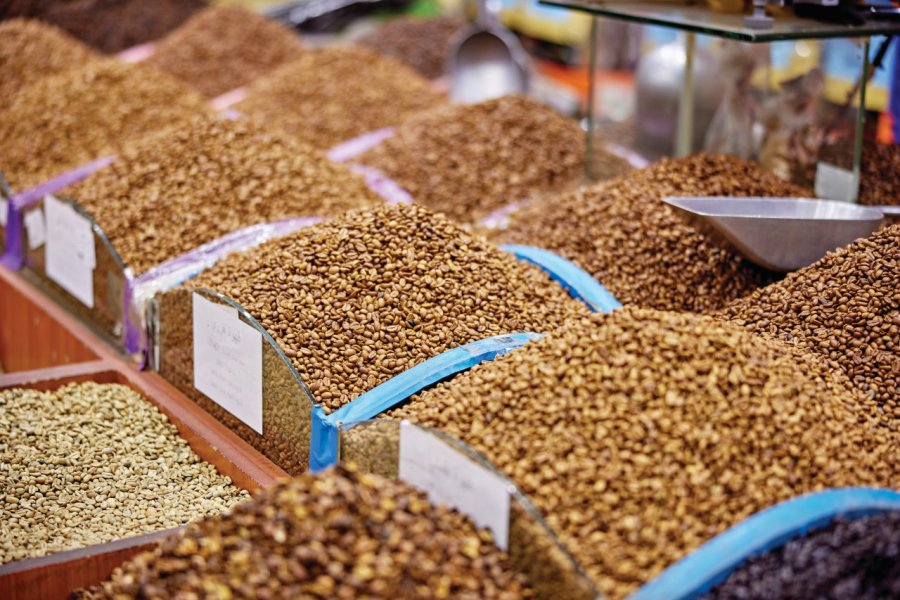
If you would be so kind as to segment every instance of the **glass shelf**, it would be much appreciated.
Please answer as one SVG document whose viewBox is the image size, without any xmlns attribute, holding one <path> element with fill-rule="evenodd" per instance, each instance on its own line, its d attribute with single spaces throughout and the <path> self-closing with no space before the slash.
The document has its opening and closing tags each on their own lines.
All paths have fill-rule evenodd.
<svg viewBox="0 0 900 600">
<path fill-rule="evenodd" d="M 594 0 L 540 0 L 541 4 L 556 6 L 589 13 L 596 15 L 646 24 L 670 27 L 688 31 L 752 43 L 788 40 L 865 37 L 884 34 L 900 34 L 900 22 L 872 21 L 860 26 L 843 25 L 799 18 L 789 14 L 776 16 L 771 29 L 753 29 L 744 26 L 744 14 L 724 14 L 713 11 L 702 5 L 690 5 L 686 3 L 660 2 L 622 2 Z"/>
</svg>

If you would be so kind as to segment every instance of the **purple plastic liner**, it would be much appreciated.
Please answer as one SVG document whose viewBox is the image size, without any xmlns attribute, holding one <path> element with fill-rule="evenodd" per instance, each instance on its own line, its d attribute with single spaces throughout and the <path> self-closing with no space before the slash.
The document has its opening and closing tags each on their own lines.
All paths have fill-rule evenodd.
<svg viewBox="0 0 900 600">
<path fill-rule="evenodd" d="M 650 165 L 652 161 L 650 161 L 634 151 L 614 143 L 607 143 L 603 145 L 605 150 L 627 161 L 630 165 L 636 169 L 642 169 Z"/>
<path fill-rule="evenodd" d="M 349 165 L 350 170 L 356 173 L 364 176 L 365 182 L 370 189 L 386 200 L 388 204 L 412 204 L 414 200 L 409 193 L 404 190 L 400 185 L 376 169 L 363 165 L 354 163 Z"/>
<path fill-rule="evenodd" d="M 115 160 L 115 156 L 106 156 L 81 166 L 51 179 L 39 185 L 14 195 L 9 201 L 9 207 L 6 232 L 7 239 L 6 250 L 2 261 L 5 266 L 13 270 L 21 269 L 24 263 L 24 256 L 23 217 L 26 210 L 44 197 L 83 180 L 93 173 L 109 165 Z"/>
<path fill-rule="evenodd" d="M 195 276 L 231 253 L 246 250 L 273 238 L 283 236 L 302 228 L 321 222 L 323 217 L 298 217 L 254 225 L 228 234 L 162 263 L 136 277 L 126 268 L 123 295 L 123 313 L 124 337 L 123 342 L 126 352 L 133 355 L 141 353 L 142 367 L 146 364 L 146 349 L 143 334 L 145 330 L 145 304 L 156 292 L 172 288 Z"/>
<path fill-rule="evenodd" d="M 341 143 L 333 147 L 328 151 L 327 155 L 329 159 L 335 162 L 346 162 L 370 149 L 394 135 L 395 131 L 393 127 L 388 127 L 369 132 Z"/>
</svg>

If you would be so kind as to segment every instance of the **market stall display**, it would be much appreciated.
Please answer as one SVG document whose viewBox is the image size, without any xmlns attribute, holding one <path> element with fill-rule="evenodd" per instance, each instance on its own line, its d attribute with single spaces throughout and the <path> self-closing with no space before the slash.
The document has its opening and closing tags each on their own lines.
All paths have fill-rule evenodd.
<svg viewBox="0 0 900 600">
<path fill-rule="evenodd" d="M 843 372 L 871 403 L 873 413 L 881 416 L 886 426 L 896 430 L 900 414 L 900 372 L 898 368 L 898 342 L 900 338 L 900 323 L 897 318 L 900 302 L 898 294 L 898 270 L 900 263 L 900 225 L 894 225 L 831 253 L 812 265 L 790 274 L 785 278 L 725 307 L 720 315 L 757 333 L 770 335 L 796 344 L 817 356 L 828 365 Z"/>
<path fill-rule="evenodd" d="M 3 148 L 0 168 L 15 191 L 27 189 L 97 158 L 122 151 L 128 144 L 165 129 L 183 127 L 191 118 L 208 111 L 201 97 L 187 86 L 168 76 L 148 67 L 124 64 L 112 59 L 87 63 L 79 68 L 40 78 L 23 88 L 0 106 L 0 144 Z"/>
<path fill-rule="evenodd" d="M 572 260 L 604 284 L 623 303 L 668 310 L 710 311 L 775 280 L 779 276 L 753 265 L 725 243 L 687 223 L 661 200 L 666 196 L 808 196 L 804 191 L 762 171 L 754 164 L 725 156 L 701 154 L 683 159 L 665 159 L 623 177 L 553 197 L 523 207 L 509 216 L 507 228 L 493 234 L 492 239 L 505 243 L 524 243 L 552 250 Z"/>
<path fill-rule="evenodd" d="M 481 452 L 528 495 L 607 598 L 622 598 L 714 535 L 775 502 L 824 487 L 863 485 L 896 487 L 900 481 L 896 461 L 900 440 L 896 432 L 881 425 L 877 412 L 839 373 L 779 342 L 770 341 L 709 317 L 631 308 L 574 321 L 515 352 L 479 366 L 417 396 L 387 416 L 437 428 L 468 443 Z"/>
<path fill-rule="evenodd" d="M 0 564 L 183 525 L 194 519 L 222 512 L 248 496 L 196 455 L 165 416 L 133 390 L 120 384 L 70 384 L 50 393 L 17 388 L 0 391 L 0 455 L 4 456 L 0 476 L 0 489 L 4 489 L 3 510 L 4 537 L 0 550 Z"/>
<path fill-rule="evenodd" d="M 452 40 L 465 24 L 463 20 L 449 17 L 439 18 L 430 18 L 400 17 L 377 26 L 356 40 L 355 43 L 403 62 L 424 77 L 431 79 L 437 79 L 445 74 Z"/>
<path fill-rule="evenodd" d="M 6 102 L 19 89 L 40 78 L 80 67 L 100 56 L 61 30 L 38 21 L 17 18 L 6 21 L 0 21 L 0 39 L 4 40 L 0 48 L 0 97 Z"/>
<path fill-rule="evenodd" d="M 523 96 L 507 96 L 472 105 L 453 105 L 436 109 L 410 119 L 397 128 L 395 134 L 354 160 L 383 172 L 401 186 L 418 202 L 462 222 L 475 222 L 507 204 L 528 199 L 539 194 L 576 185 L 582 178 L 585 147 L 583 133 L 575 122 L 563 117 L 536 101 Z"/>
<path fill-rule="evenodd" d="M 521 262 L 440 216 L 417 206 L 396 205 L 352 212 L 228 257 L 186 284 L 185 288 L 165 293 L 158 298 L 158 372 L 289 472 L 304 472 L 309 462 L 311 403 L 316 403 L 327 414 L 343 407 L 359 395 L 434 356 L 467 343 L 513 332 L 539 332 L 589 312 L 586 305 L 572 298 L 541 269 Z M 263 380 L 250 384 L 261 395 L 255 427 L 228 411 L 197 389 L 197 310 L 211 303 L 239 306 L 248 313 L 242 323 L 261 328 L 272 344 L 263 344 Z M 194 295 L 205 288 L 230 300 L 203 293 L 199 299 Z"/>
<path fill-rule="evenodd" d="M 213 6 L 200 11 L 175 31 L 159 41 L 147 63 L 180 79 L 208 97 L 214 97 L 248 84 L 282 64 L 302 56 L 303 48 L 298 35 L 279 24 L 260 15 L 235 7 Z"/>
<path fill-rule="evenodd" d="M 432 505 L 423 493 L 406 484 L 337 467 L 321 474 L 302 476 L 279 485 L 234 508 L 229 514 L 191 524 L 183 535 L 168 538 L 153 550 L 123 565 L 109 581 L 76 596 L 82 598 L 116 598 L 126 596 L 166 596 L 178 593 L 208 594 L 211 589 L 247 597 L 263 597 L 270 593 L 295 597 L 350 598 L 362 596 L 392 598 L 424 596 L 513 600 L 530 596 L 529 584 L 493 543 L 489 532 L 479 531 L 467 517 L 445 507 Z"/>
<path fill-rule="evenodd" d="M 246 99 L 234 106 L 241 112 L 319 148 L 326 149 L 367 132 L 396 125 L 415 114 L 443 103 L 443 97 L 432 88 L 431 84 L 408 67 L 393 59 L 359 47 L 342 47 L 338 46 L 308 52 L 298 59 L 279 67 L 250 86 Z"/>
</svg>

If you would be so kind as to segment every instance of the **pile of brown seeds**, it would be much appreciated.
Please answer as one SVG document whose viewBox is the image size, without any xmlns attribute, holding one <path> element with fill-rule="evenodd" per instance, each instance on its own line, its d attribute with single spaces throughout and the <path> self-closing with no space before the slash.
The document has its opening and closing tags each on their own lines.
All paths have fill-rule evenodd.
<svg viewBox="0 0 900 600">
<path fill-rule="evenodd" d="M 372 30 L 355 42 L 383 55 L 392 57 L 404 63 L 426 78 L 435 79 L 444 75 L 450 50 L 450 44 L 453 37 L 464 25 L 463 21 L 453 18 L 436 18 L 432 19 L 414 18 L 397 18 Z"/>
<path fill-rule="evenodd" d="M 319 148 L 327 148 L 373 130 L 396 125 L 415 114 L 444 102 L 429 82 L 404 65 L 392 59 L 358 47 L 334 47 L 306 52 L 301 58 L 281 66 L 251 85 L 247 98 L 236 106 L 238 110 Z"/>
<path fill-rule="evenodd" d="M 827 527 L 793 540 L 778 549 L 749 560 L 704 598 L 710 600 L 803 600 L 811 598 L 826 598 L 830 600 L 876 600 L 900 597 L 900 510 L 849 520 L 839 519 Z"/>
<path fill-rule="evenodd" d="M 495 241 L 530 244 L 558 252 L 579 265 L 601 282 L 623 303 L 667 310 L 703 311 L 716 309 L 780 277 L 752 264 L 724 243 L 691 225 L 661 201 L 663 197 L 672 195 L 803 196 L 804 192 L 751 164 L 732 157 L 702 154 L 683 159 L 666 159 L 624 177 L 528 205 L 512 215 L 508 229 L 497 233 Z"/>
<path fill-rule="evenodd" d="M 227 258 L 189 283 L 193 286 L 211 288 L 235 299 L 264 326 L 285 351 L 317 400 L 330 412 L 394 376 L 449 349 L 487 337 L 521 331 L 544 331 L 570 318 L 588 314 L 585 305 L 573 299 L 546 274 L 462 230 L 446 218 L 414 205 L 394 205 L 363 211 L 355 211 Z M 189 345 L 190 327 L 185 326 L 185 335 Z"/>
<path fill-rule="evenodd" d="M 382 200 L 367 188 L 363 179 L 343 166 L 331 162 L 316 150 L 285 137 L 261 130 L 251 123 L 201 117 L 180 128 L 146 140 L 123 154 L 111 165 L 97 172 L 67 192 L 87 209 L 101 226 L 126 264 L 138 274 L 155 265 L 233 231 L 255 224 L 289 217 L 336 214 L 351 209 L 378 205 Z"/>
<path fill-rule="evenodd" d="M 229 514 L 191 524 L 182 535 L 166 538 L 152 551 L 140 555 L 116 570 L 109 580 L 78 596 L 82 598 L 164 597 L 273 598 L 441 598 L 514 600 L 531 596 L 527 582 L 493 543 L 489 532 L 477 530 L 471 521 L 456 511 L 430 504 L 425 494 L 404 483 L 336 467 L 315 475 L 307 474 L 279 484 L 234 508 Z"/>
<path fill-rule="evenodd" d="M 720 314 L 755 332 L 774 336 L 795 343 L 817 355 L 831 367 L 842 370 L 864 395 L 875 402 L 872 410 L 896 430 L 900 430 L 900 223 L 883 229 L 846 247 L 830 253 L 814 264 L 790 274 L 783 280 L 763 288 L 725 308 Z"/>
<path fill-rule="evenodd" d="M 525 199 L 538 193 L 572 185 L 582 178 L 585 147 L 583 134 L 575 122 L 563 117 L 536 101 L 522 96 L 507 96 L 478 104 L 443 107 L 411 119 L 398 128 L 396 134 L 359 158 L 359 162 L 379 169 L 406 189 L 416 201 L 464 222 L 473 222 L 508 203 Z"/>
<path fill-rule="evenodd" d="M 39 22 L 22 19 L 0 22 L 0 39 L 4 40 L 0 46 L 0 97 L 5 102 L 20 88 L 40 78 L 84 65 L 98 57 L 92 51 L 57 28 Z"/>
<path fill-rule="evenodd" d="M 889 144 L 867 143 L 863 149 L 861 168 L 860 184 L 858 200 L 861 204 L 870 205 L 900 205 L 900 144 Z"/>
<path fill-rule="evenodd" d="M 28 558 L 184 525 L 191 520 L 223 512 L 248 495 L 232 485 L 231 480 L 218 474 L 213 466 L 201 460 L 162 413 L 130 388 L 116 384 L 70 384 L 50 393 L 16 388 L 0 392 L 0 531 L 0 563 Z"/>
<path fill-rule="evenodd" d="M 119 152 L 130 142 L 167 128 L 177 129 L 195 116 L 208 111 L 202 98 L 188 87 L 151 68 L 124 64 L 112 59 L 90 62 L 80 68 L 42 78 L 23 88 L 8 101 L 0 104 L 0 167 L 14 188 L 27 188 L 102 156 Z"/>
<path fill-rule="evenodd" d="M 178 27 L 195 13 L 206 6 L 205 0 L 68 0 L 48 3 L 38 17 L 68 31 L 73 36 L 87 44 L 106 53 L 115 53 L 136 45 L 156 40 Z"/>
<path fill-rule="evenodd" d="M 236 7 L 214 6 L 200 12 L 160 42 L 148 63 L 191 85 L 208 97 L 214 97 L 249 83 L 282 64 L 298 57 L 304 52 L 298 35 L 277 23 L 257 14 Z"/>
<path fill-rule="evenodd" d="M 844 377 L 782 343 L 751 334 L 736 325 L 705 316 L 630 308 L 574 321 L 519 350 L 476 367 L 416 397 L 391 416 L 442 429 L 472 445 L 505 472 L 528 495 L 606 596 L 620 599 L 718 533 L 765 507 L 799 494 L 823 488 L 862 485 L 897 487 L 900 482 L 900 435 L 878 425 Z"/>
</svg>

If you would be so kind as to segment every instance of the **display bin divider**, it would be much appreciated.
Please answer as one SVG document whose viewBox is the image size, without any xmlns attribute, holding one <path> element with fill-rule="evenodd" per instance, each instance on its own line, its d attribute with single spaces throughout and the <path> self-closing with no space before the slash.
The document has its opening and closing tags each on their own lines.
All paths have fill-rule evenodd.
<svg viewBox="0 0 900 600">
<path fill-rule="evenodd" d="M 553 252 L 536 247 L 520 245 L 500 245 L 501 249 L 511 253 L 519 259 L 537 266 L 546 272 L 575 298 L 580 300 L 589 306 L 593 312 L 610 312 L 615 309 L 623 307 L 621 303 L 601 284 L 585 271 L 572 262 Z"/>
<path fill-rule="evenodd" d="M 827 490 L 792 498 L 755 514 L 710 540 L 664 571 L 630 596 L 628 600 L 647 600 L 664 597 L 674 600 L 685 600 L 703 597 L 749 559 L 779 548 L 789 541 L 803 536 L 811 530 L 826 527 L 837 518 L 854 519 L 891 511 L 900 511 L 900 492 L 886 489 L 856 487 Z"/>
<path fill-rule="evenodd" d="M 310 469 L 316 471 L 326 468 L 336 463 L 338 458 L 338 428 L 341 422 L 355 422 L 369 420 L 394 407 L 419 392 L 445 379 L 481 363 L 503 355 L 543 336 L 535 333 L 513 333 L 479 340 L 444 352 L 405 371 L 363 394 L 331 414 L 326 414 L 321 405 L 313 405 L 311 438 Z"/>
<path fill-rule="evenodd" d="M 6 225 L 4 229 L 5 243 L 5 249 L 3 253 L 3 264 L 8 268 L 14 270 L 21 269 L 25 261 L 24 214 L 43 199 L 45 195 L 54 193 L 66 187 L 82 181 L 95 172 L 109 165 L 115 160 L 115 156 L 106 156 L 66 172 L 43 183 L 16 194 L 9 192 Z"/>
<path fill-rule="evenodd" d="M 416 425 L 407 421 L 379 419 L 353 422 L 341 422 L 339 429 L 339 463 L 354 464 L 360 471 L 394 479 L 399 478 L 424 491 L 438 504 L 444 504 L 461 511 L 482 527 L 505 519 L 505 540 L 495 538 L 495 542 L 506 551 L 511 561 L 528 579 L 538 598 L 552 598 L 556 600 L 582 600 L 603 598 L 573 555 L 558 538 L 523 492 L 482 455 L 463 442 L 438 430 Z M 501 491 L 504 497 L 497 501 Z"/>
</svg>

